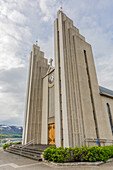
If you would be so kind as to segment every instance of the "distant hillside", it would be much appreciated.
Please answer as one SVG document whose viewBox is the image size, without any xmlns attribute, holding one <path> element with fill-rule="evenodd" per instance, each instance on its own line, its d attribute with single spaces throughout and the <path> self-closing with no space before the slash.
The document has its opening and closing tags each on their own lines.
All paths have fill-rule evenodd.
<svg viewBox="0 0 113 170">
<path fill-rule="evenodd" d="M 0 136 L 5 137 L 3 138 L 10 137 L 10 138 L 12 137 L 19 138 L 17 137 L 21 138 L 22 137 L 23 127 L 19 126 L 12 126 L 0 125 Z"/>
</svg>

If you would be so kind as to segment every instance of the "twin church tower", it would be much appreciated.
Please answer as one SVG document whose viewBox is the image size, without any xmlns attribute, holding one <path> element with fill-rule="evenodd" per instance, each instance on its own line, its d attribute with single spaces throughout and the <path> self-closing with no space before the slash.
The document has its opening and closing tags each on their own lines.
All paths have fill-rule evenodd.
<svg viewBox="0 0 113 170">
<path fill-rule="evenodd" d="M 65 147 L 72 147 L 84 145 L 90 146 L 95 145 L 103 146 L 104 145 L 109 145 L 113 144 L 113 125 L 112 121 L 113 113 L 113 91 L 98 86 L 97 77 L 93 57 L 91 45 L 86 42 L 84 37 L 80 34 L 78 29 L 73 25 L 73 21 L 66 16 L 62 11 L 58 11 L 57 18 L 54 23 L 54 41 L 55 69 L 52 65 L 52 60 L 49 66 L 48 61 L 45 57 L 44 59 L 44 54 L 37 45 L 33 45 L 33 49 L 30 56 L 30 60 L 28 80 L 25 116 L 23 134 L 23 144 L 27 144 L 31 141 L 35 144 L 47 144 Z"/>
</svg>

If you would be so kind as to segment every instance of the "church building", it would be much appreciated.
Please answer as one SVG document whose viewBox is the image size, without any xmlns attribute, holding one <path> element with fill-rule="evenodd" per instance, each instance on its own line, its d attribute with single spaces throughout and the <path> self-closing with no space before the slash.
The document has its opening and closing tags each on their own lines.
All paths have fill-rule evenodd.
<svg viewBox="0 0 113 170">
<path fill-rule="evenodd" d="M 97 145 L 101 146 L 113 144 L 113 91 L 109 90 L 98 85 L 97 77 L 95 68 L 91 45 L 85 41 L 85 37 L 80 34 L 78 29 L 73 25 L 73 21 L 66 16 L 62 11 L 58 11 L 57 18 L 54 23 L 54 49 L 55 67 L 52 66 L 52 58 L 48 65 L 48 60 L 44 57 L 44 52 L 41 51 L 39 45 L 33 45 L 33 49 L 30 56 L 30 60 L 29 69 L 27 90 L 26 101 L 26 105 L 24 122 L 23 135 L 23 144 L 31 143 L 36 144 L 46 144 L 55 145 L 58 147 L 72 147 L 84 145 L 90 146 Z"/>
</svg>

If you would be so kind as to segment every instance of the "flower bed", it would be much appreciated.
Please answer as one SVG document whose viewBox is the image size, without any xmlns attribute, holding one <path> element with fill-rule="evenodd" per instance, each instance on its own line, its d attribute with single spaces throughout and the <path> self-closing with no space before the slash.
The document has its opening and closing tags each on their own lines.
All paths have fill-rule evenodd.
<svg viewBox="0 0 113 170">
<path fill-rule="evenodd" d="M 59 163 L 70 162 L 83 162 L 81 161 L 89 162 L 87 161 L 91 162 L 102 161 L 106 162 L 109 158 L 113 158 L 113 146 L 106 146 L 100 147 L 96 146 L 88 147 L 85 146 L 85 147 L 66 148 L 60 147 L 58 148 L 54 146 L 51 146 L 45 150 L 43 156 L 45 160 L 51 161 Z"/>
</svg>

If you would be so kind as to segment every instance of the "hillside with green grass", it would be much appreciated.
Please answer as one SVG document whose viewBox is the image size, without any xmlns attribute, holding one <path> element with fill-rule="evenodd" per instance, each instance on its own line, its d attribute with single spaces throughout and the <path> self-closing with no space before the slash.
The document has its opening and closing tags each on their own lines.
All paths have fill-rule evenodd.
<svg viewBox="0 0 113 170">
<path fill-rule="evenodd" d="M 0 137 L 1 139 L 6 138 L 22 138 L 23 127 L 19 126 L 12 126 L 0 125 Z"/>
</svg>

